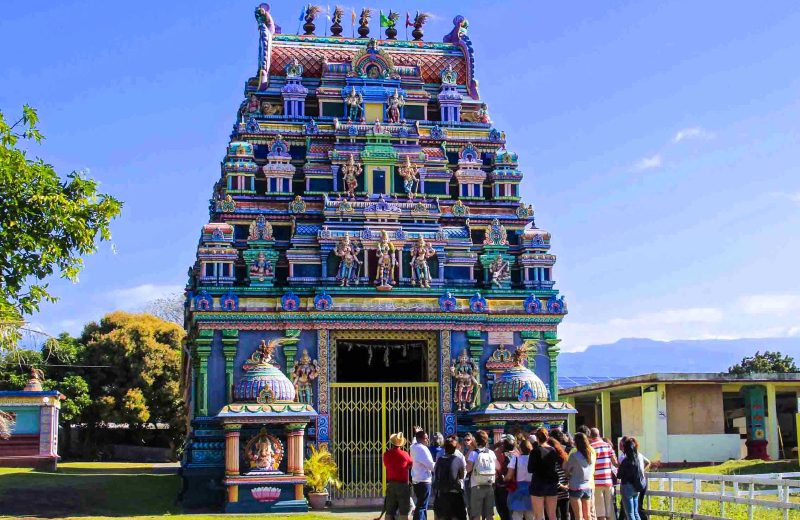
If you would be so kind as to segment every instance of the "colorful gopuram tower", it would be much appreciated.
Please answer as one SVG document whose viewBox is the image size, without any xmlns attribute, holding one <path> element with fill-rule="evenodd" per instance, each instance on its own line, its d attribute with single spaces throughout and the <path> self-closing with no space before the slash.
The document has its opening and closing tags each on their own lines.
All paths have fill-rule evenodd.
<svg viewBox="0 0 800 520">
<path fill-rule="evenodd" d="M 189 374 L 192 420 L 183 466 L 183 499 L 186 504 L 224 503 L 227 511 L 270 511 L 304 509 L 302 453 L 310 443 L 327 446 L 336 458 L 344 488 L 331 492 L 334 505 L 380 500 L 382 489 L 381 455 L 390 434 L 417 426 L 448 435 L 484 427 L 494 435 L 564 422 L 573 409 L 558 400 L 556 360 L 559 352 L 557 330 L 567 308 L 555 287 L 549 233 L 535 226 L 533 206 L 519 197 L 522 178 L 517 155 L 505 148 L 505 133 L 494 126 L 476 85 L 474 56 L 464 16 L 455 17 L 453 30 L 440 42 L 423 41 L 424 14 L 414 19 L 413 41 L 396 40 L 395 13 L 390 13 L 386 39 L 369 38 L 369 10 L 361 14 L 357 38 L 341 37 L 341 11 L 334 12 L 329 37 L 316 36 L 313 8 L 306 14 L 305 35 L 283 35 L 264 3 L 255 10 L 259 34 L 257 73 L 248 80 L 215 188 L 187 288 Z"/>
</svg>

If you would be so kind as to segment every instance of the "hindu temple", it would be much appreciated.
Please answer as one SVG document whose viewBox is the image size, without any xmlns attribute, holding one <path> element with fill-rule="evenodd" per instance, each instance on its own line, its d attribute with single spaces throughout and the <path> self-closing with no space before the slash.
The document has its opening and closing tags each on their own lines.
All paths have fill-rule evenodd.
<svg viewBox="0 0 800 520">
<path fill-rule="evenodd" d="M 447 435 L 484 428 L 494 435 L 563 423 L 574 408 L 559 401 L 557 384 L 558 326 L 568 310 L 555 286 L 550 234 L 536 225 L 533 205 L 520 197 L 523 178 L 516 153 L 506 148 L 506 133 L 495 126 L 478 89 L 475 55 L 464 16 L 454 17 L 452 30 L 437 42 L 424 39 L 425 13 L 407 18 L 413 40 L 397 40 L 399 14 L 382 15 L 378 35 L 369 10 L 363 10 L 349 36 L 343 34 L 343 11 L 337 7 L 324 31 L 313 5 L 306 10 L 303 34 L 284 34 L 265 3 L 255 9 L 258 42 L 256 74 L 245 82 L 242 103 L 233 113 L 233 131 L 223 157 L 187 286 L 187 360 L 192 418 L 182 469 L 185 505 L 218 504 L 231 512 L 292 511 L 305 509 L 303 458 L 310 444 L 328 447 L 338 464 L 343 488 L 330 490 L 334 506 L 381 500 L 383 484 L 381 457 L 390 434 L 417 426 Z"/>
</svg>

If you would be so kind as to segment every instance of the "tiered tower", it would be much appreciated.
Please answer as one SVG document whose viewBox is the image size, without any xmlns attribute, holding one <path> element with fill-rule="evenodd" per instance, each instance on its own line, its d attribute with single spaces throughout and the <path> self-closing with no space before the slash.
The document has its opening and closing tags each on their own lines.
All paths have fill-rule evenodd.
<svg viewBox="0 0 800 520">
<path fill-rule="evenodd" d="M 357 39 L 340 37 L 342 12 L 334 12 L 331 38 L 313 35 L 315 10 L 307 12 L 304 36 L 283 35 L 263 3 L 256 10 L 260 39 L 257 74 L 248 80 L 221 170 L 187 288 L 193 422 L 184 468 L 187 501 L 212 495 L 200 492 L 208 479 L 219 479 L 219 490 L 242 479 L 222 478 L 221 409 L 228 426 L 232 407 L 244 416 L 261 412 L 252 404 L 237 408 L 235 389 L 242 379 L 242 366 L 262 341 L 281 341 L 271 360 L 299 386 L 296 399 L 318 414 L 308 429 L 310 442 L 329 446 L 341 464 L 361 460 L 342 446 L 357 445 L 366 453 L 378 450 L 392 429 L 408 431 L 414 423 L 449 434 L 479 427 L 491 428 L 495 435 L 513 428 L 530 429 L 531 423 L 558 424 L 573 410 L 558 401 L 556 361 L 558 350 L 556 329 L 567 309 L 554 284 L 550 234 L 535 226 L 533 205 L 521 199 L 518 155 L 505 148 L 505 133 L 494 126 L 478 91 L 473 52 L 464 16 L 455 17 L 453 30 L 439 43 L 422 41 L 425 14 L 414 19 L 414 41 L 397 41 L 388 29 L 385 41 L 369 38 L 369 11 L 362 13 Z M 341 497 L 372 496 L 381 468 L 349 468 Z M 385 411 L 383 423 L 350 439 L 346 424 L 369 424 L 370 410 Z M 413 403 L 409 411 L 393 415 L 397 401 Z M 252 500 L 239 490 L 238 501 Z M 365 471 L 363 482 L 351 481 Z M 352 388 L 365 389 L 357 398 Z"/>
</svg>

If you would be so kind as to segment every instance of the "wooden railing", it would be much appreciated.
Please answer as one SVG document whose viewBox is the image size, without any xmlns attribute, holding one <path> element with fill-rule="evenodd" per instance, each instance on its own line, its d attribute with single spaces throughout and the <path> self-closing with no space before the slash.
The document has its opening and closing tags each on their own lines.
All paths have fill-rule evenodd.
<svg viewBox="0 0 800 520">
<path fill-rule="evenodd" d="M 680 472 L 660 473 L 647 473 L 648 489 L 645 501 L 645 510 L 649 515 L 671 518 L 685 518 L 701 520 L 725 520 L 745 517 L 749 520 L 790 519 L 790 511 L 800 511 L 800 480 L 794 480 L 800 473 L 752 475 L 720 475 L 685 473 Z M 792 513 L 792 518 L 800 518 L 799 513 Z"/>
</svg>

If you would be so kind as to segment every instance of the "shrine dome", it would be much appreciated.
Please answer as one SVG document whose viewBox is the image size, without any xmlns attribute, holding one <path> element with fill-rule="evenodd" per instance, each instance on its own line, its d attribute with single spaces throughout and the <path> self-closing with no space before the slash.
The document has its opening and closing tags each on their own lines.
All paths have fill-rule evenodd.
<svg viewBox="0 0 800 520">
<path fill-rule="evenodd" d="M 253 145 L 250 143 L 242 141 L 231 141 L 228 146 L 227 153 L 228 157 L 250 158 L 251 160 L 254 156 L 254 152 Z"/>
<path fill-rule="evenodd" d="M 548 401 L 549 397 L 547 389 L 545 385 L 539 377 L 526 367 L 518 364 L 518 365 L 508 369 L 498 377 L 491 390 L 492 401 L 517 401 L 521 402 L 538 401 Z"/>
<path fill-rule="evenodd" d="M 280 369 L 270 363 L 261 363 L 251 367 L 244 372 L 240 380 L 234 389 L 234 398 L 236 402 L 257 402 L 261 403 L 284 402 L 294 402 L 296 394 L 295 389 L 292 383 Z"/>
</svg>

